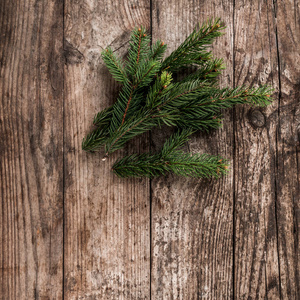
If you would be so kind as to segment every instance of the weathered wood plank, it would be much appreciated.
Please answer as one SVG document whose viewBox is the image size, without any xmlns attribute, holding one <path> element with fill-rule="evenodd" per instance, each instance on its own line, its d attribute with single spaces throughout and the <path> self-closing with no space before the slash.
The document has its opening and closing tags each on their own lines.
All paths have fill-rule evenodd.
<svg viewBox="0 0 300 300">
<path fill-rule="evenodd" d="M 272 1 L 235 1 L 234 23 L 235 47 L 234 73 L 235 85 L 253 85 L 269 83 L 277 90 L 274 103 L 269 108 L 252 108 L 245 106 L 236 109 L 234 126 L 235 126 L 235 240 L 235 279 L 235 299 L 280 299 L 280 294 L 277 243 L 277 231 L 275 202 L 276 198 L 275 184 L 276 162 L 276 133 L 278 98 L 278 81 L 276 39 L 274 23 L 274 14 Z"/>
<path fill-rule="evenodd" d="M 1 93 L 0 108 L 0 193 L 1 197 L 0 214 L 0 299 L 62 299 L 63 233 L 63 182 L 62 169 L 63 155 L 62 151 L 63 127 L 63 51 L 63 1 L 4 1 L 0 5 L 0 89 Z"/>
<path fill-rule="evenodd" d="M 87 0 L 79 2 L 65 1 L 65 43 L 67 60 L 65 70 L 65 299 L 150 299 L 150 234 L 149 180 L 139 180 L 117 179 L 110 170 L 113 163 L 122 153 L 116 153 L 104 162 L 102 161 L 103 153 L 87 154 L 81 150 L 82 137 L 90 131 L 94 114 L 113 103 L 117 95 L 115 91 L 117 87 L 103 63 L 100 56 L 100 49 L 110 45 L 116 50 L 128 41 L 130 32 L 134 26 L 143 25 L 149 27 L 150 7 L 148 1 L 108 1 L 102 2 Z M 138 151 L 146 147 L 147 140 L 139 139 L 124 151 Z"/>
<path fill-rule="evenodd" d="M 300 197 L 300 167 L 299 163 L 300 159 L 299 153 L 300 145 L 300 39 L 300 1 L 277 1 L 275 8 L 277 24 L 280 76 L 280 88 L 279 109 L 278 113 L 279 119 L 277 135 L 278 150 L 277 165 L 278 163 L 277 178 L 277 209 L 278 231 L 281 289 L 282 299 L 300 299 L 300 278 L 299 274 L 300 270 L 300 209 L 299 205 Z"/>
<path fill-rule="evenodd" d="M 228 176 L 217 180 L 207 180 L 187 179 L 171 176 L 153 180 L 151 185 L 152 193 L 152 299 L 227 299 L 233 296 L 233 283 L 232 279 L 233 269 L 232 253 L 233 221 L 233 172 L 231 171 Z M 214 51 L 217 56 L 225 59 L 227 68 L 221 81 L 221 85 L 232 85 L 232 63 L 233 43 L 232 36 L 233 30 L 232 26 L 233 6 L 231 1 L 223 1 L 221 5 L 218 1 L 178 1 L 172 0 L 166 4 L 160 1 L 153 1 L 153 39 L 161 38 L 169 47 L 169 53 L 179 45 L 199 21 L 202 22 L 212 17 L 221 17 L 227 26 L 226 34 L 218 40 L 214 47 Z M 230 112 L 225 112 L 224 128 L 207 134 L 197 134 L 189 144 L 189 150 L 193 152 L 217 154 L 224 156 L 232 163 L 233 155 L 233 132 L 232 121 Z M 155 147 L 161 147 L 166 133 L 157 130 L 152 136 L 152 141 Z"/>
</svg>

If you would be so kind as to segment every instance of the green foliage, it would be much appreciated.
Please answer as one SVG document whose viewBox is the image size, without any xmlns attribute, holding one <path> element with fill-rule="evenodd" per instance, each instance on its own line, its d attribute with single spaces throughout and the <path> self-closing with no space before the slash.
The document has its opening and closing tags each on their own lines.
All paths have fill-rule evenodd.
<svg viewBox="0 0 300 300">
<path fill-rule="evenodd" d="M 106 50 L 102 51 L 101 56 L 104 62 L 115 80 L 122 83 L 125 83 L 128 79 L 124 66 L 124 62 L 116 55 L 115 55 L 110 47 L 109 46 Z"/>
<path fill-rule="evenodd" d="M 119 160 L 114 164 L 113 169 L 114 173 L 120 177 L 142 177 L 140 176 L 154 177 L 171 173 L 187 177 L 202 177 L 206 178 L 212 176 L 216 178 L 226 173 L 228 168 L 228 164 L 227 161 L 217 156 L 211 156 L 207 154 L 195 154 L 187 153 L 176 149 L 185 143 L 192 131 L 188 129 L 181 132 L 177 132 L 166 141 L 161 151 L 161 152 L 155 154 L 147 153 L 141 154 L 139 155 L 135 154 L 127 156 Z"/>
<path fill-rule="evenodd" d="M 192 33 L 188 36 L 184 42 L 164 60 L 162 66 L 163 70 L 168 70 L 172 72 L 177 71 L 182 68 L 191 65 L 201 65 L 205 64 L 208 60 L 212 59 L 212 55 L 208 48 L 212 43 L 215 39 L 223 34 L 221 31 L 225 28 L 222 24 L 219 18 L 208 21 L 201 25 L 199 23 L 199 28 L 194 29 Z"/>
<path fill-rule="evenodd" d="M 172 173 L 178 175 L 196 177 L 217 177 L 226 173 L 227 163 L 224 159 L 206 154 L 190 154 L 178 149 L 187 141 L 192 133 L 198 130 L 205 130 L 216 129 L 222 125 L 222 117 L 221 110 L 231 108 L 236 105 L 243 104 L 264 106 L 271 103 L 270 95 L 272 91 L 269 87 L 264 86 L 256 88 L 243 87 L 219 89 L 216 84 L 218 76 L 224 68 L 223 60 L 213 57 L 209 48 L 215 38 L 223 34 L 221 30 L 225 28 L 220 19 L 215 19 L 198 26 L 175 51 L 163 59 L 167 47 L 160 39 L 150 47 L 150 38 L 144 27 L 135 28 L 132 33 L 126 62 L 119 58 L 109 47 L 102 52 L 103 60 L 114 79 L 122 84 L 122 88 L 116 101 L 112 106 L 101 111 L 94 118 L 95 129 L 84 138 L 82 145 L 83 150 L 94 152 L 104 148 L 106 158 L 113 152 L 122 148 L 127 142 L 135 137 L 162 125 L 177 127 L 178 131 L 167 140 L 159 153 L 132 154 L 118 160 L 113 167 L 114 172 L 120 177 L 139 176 L 152 177 Z M 180 80 L 175 81 L 172 77 L 183 68 L 190 73 Z"/>
</svg>

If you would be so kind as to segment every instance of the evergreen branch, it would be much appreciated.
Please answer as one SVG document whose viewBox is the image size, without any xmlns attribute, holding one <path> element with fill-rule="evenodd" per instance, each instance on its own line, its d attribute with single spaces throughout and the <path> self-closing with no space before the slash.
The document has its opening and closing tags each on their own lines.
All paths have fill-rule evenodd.
<svg viewBox="0 0 300 300">
<path fill-rule="evenodd" d="M 123 122 L 119 128 L 111 133 L 109 141 L 106 145 L 106 156 L 113 152 L 119 149 L 130 139 L 151 129 L 155 126 L 160 125 L 160 120 L 169 126 L 174 126 L 176 121 L 179 117 L 176 113 L 176 106 L 180 106 L 174 100 L 180 101 L 186 94 L 191 94 L 203 86 L 203 82 L 195 81 L 193 82 L 183 83 L 180 90 L 176 87 L 179 85 L 176 85 L 175 93 L 172 93 L 172 88 L 170 89 L 171 97 L 162 103 L 158 103 L 150 109 L 146 108 L 141 110 L 139 114 L 128 120 L 128 122 Z M 181 89 L 186 90 L 178 95 L 178 93 Z M 169 105 L 172 101 L 173 106 Z M 166 108 L 163 107 L 169 104 Z"/>
<path fill-rule="evenodd" d="M 205 81 L 197 80 L 193 80 L 188 82 L 177 83 L 173 85 L 167 98 L 159 105 L 158 106 L 158 110 L 162 109 L 163 107 L 168 109 L 169 107 L 171 110 L 175 107 L 181 107 L 189 102 L 193 99 L 195 98 L 197 99 L 199 94 L 209 84 Z"/>
<path fill-rule="evenodd" d="M 124 68 L 124 64 L 122 60 L 114 53 L 110 47 L 106 48 L 108 49 L 102 51 L 101 56 L 104 62 L 115 80 L 119 82 L 124 83 L 128 80 L 126 72 Z"/>
<path fill-rule="evenodd" d="M 153 108 L 159 104 L 160 104 L 162 99 L 167 95 L 172 87 L 173 86 L 170 86 L 172 81 L 172 77 L 170 73 L 164 71 L 160 76 L 156 78 L 156 80 L 152 86 L 150 88 L 146 98 L 146 107 Z"/>
<path fill-rule="evenodd" d="M 153 78 L 159 71 L 161 67 L 161 65 L 158 61 L 152 60 L 150 60 L 145 63 L 146 64 L 141 64 L 138 68 L 136 73 L 134 77 L 134 86 L 135 88 L 139 87 L 140 88 L 148 85 L 152 82 Z"/>
<path fill-rule="evenodd" d="M 221 117 L 220 113 L 221 109 L 228 109 L 240 104 L 245 104 L 265 106 L 271 103 L 270 94 L 272 91 L 269 87 L 265 86 L 257 88 L 252 88 L 240 87 L 233 89 L 228 88 L 220 89 L 222 90 L 212 87 L 207 87 L 202 91 L 202 95 L 198 95 L 199 98 L 190 102 L 190 104 L 181 107 L 179 118 L 176 122 L 176 126 L 183 128 L 189 127 L 194 129 L 203 130 L 215 129 L 221 126 Z"/>
<path fill-rule="evenodd" d="M 212 43 L 215 38 L 222 35 L 222 31 L 225 27 L 221 23 L 219 18 L 214 20 L 215 21 L 210 20 L 202 25 L 199 29 L 195 29 L 177 49 L 171 53 L 171 55 L 165 59 L 162 65 L 162 69 L 165 70 L 169 69 L 170 71 L 175 72 L 183 67 L 194 64 L 201 64 L 205 61 L 211 59 L 211 53 L 207 51 L 207 47 Z"/>
<path fill-rule="evenodd" d="M 221 74 L 221 70 L 225 69 L 225 66 L 223 62 L 223 59 L 212 59 L 205 63 L 201 68 L 190 74 L 181 80 L 181 82 L 191 81 L 196 80 L 205 80 L 209 79 L 212 83 L 214 83 L 217 76 Z"/>
<path fill-rule="evenodd" d="M 173 135 L 167 140 L 160 153 L 153 154 L 149 153 L 140 154 L 140 155 L 135 154 L 127 156 L 117 161 L 112 168 L 115 174 L 121 177 L 155 177 L 161 175 L 165 175 L 168 173 L 173 173 L 180 176 L 204 178 L 213 177 L 217 178 L 226 173 L 228 168 L 228 162 L 217 156 L 210 156 L 206 154 L 197 154 L 185 153 L 180 150 L 175 150 L 188 140 L 188 136 L 193 132 L 188 130 L 187 130 Z"/>
<path fill-rule="evenodd" d="M 221 115 L 211 115 L 200 119 L 191 115 L 191 116 L 187 114 L 183 113 L 182 113 L 178 119 L 177 121 L 176 119 L 175 125 L 179 128 L 190 128 L 194 130 L 203 130 L 207 132 L 212 129 L 217 129 L 222 126 L 222 122 Z"/>
<path fill-rule="evenodd" d="M 136 73 L 137 68 L 140 64 L 144 63 L 144 61 L 149 59 L 150 55 L 150 39 L 149 34 L 148 36 L 144 27 L 140 27 L 142 28 L 135 28 L 132 33 L 131 35 L 130 46 L 128 53 L 128 57 L 127 72 L 131 77 L 135 75 Z"/>
<path fill-rule="evenodd" d="M 216 78 L 224 67 L 222 59 L 214 59 L 208 48 L 216 37 L 220 36 L 223 28 L 219 19 L 209 21 L 193 31 L 187 38 L 171 55 L 161 62 L 166 48 L 163 42 L 158 41 L 150 48 L 150 39 L 144 28 L 134 29 L 132 33 L 126 66 L 121 59 L 114 54 L 110 48 L 102 52 L 102 57 L 113 77 L 124 85 L 115 104 L 99 112 L 94 118 L 95 129 L 83 139 L 82 148 L 87 151 L 97 151 L 104 145 L 106 156 L 123 147 L 127 141 L 162 124 L 176 127 L 180 130 L 167 140 L 159 153 L 149 153 L 129 155 L 117 161 L 112 169 L 120 177 L 139 176 L 152 177 L 172 173 L 178 175 L 194 177 L 217 177 L 226 173 L 227 162 L 220 158 L 215 156 L 185 153 L 178 149 L 187 141 L 189 136 L 196 130 L 206 130 L 221 127 L 221 110 L 229 108 L 239 104 L 247 104 L 261 106 L 265 106 L 271 103 L 270 95 L 272 91 L 269 87 L 249 88 L 243 87 L 218 89 L 216 85 Z M 195 71 L 178 82 L 172 83 L 172 73 L 186 67 L 197 67 Z"/>
<path fill-rule="evenodd" d="M 126 118 L 128 118 L 128 111 L 130 107 L 133 107 L 132 114 L 140 109 L 140 105 L 143 98 L 141 88 L 147 85 L 149 85 L 160 68 L 160 63 L 152 59 L 149 60 L 151 53 L 149 43 L 150 45 L 150 39 L 146 32 L 144 27 L 134 30 L 131 36 L 130 47 L 128 54 L 127 72 L 132 80 L 128 83 L 125 83 L 122 91 L 116 103 L 115 102 L 110 129 L 111 134 L 124 124 Z"/>
<path fill-rule="evenodd" d="M 94 118 L 93 124 L 98 127 L 104 127 L 109 125 L 110 124 L 110 120 L 113 112 L 113 106 L 106 108 L 96 114 Z"/>
<path fill-rule="evenodd" d="M 139 90 L 130 83 L 126 83 L 123 87 L 116 102 L 113 106 L 113 112 L 111 120 L 109 129 L 110 133 L 115 132 L 124 123 L 125 119 L 133 115 L 140 109 L 140 105 L 144 98 L 143 95 L 143 91 Z M 129 104 L 131 109 L 128 112 Z"/>
<path fill-rule="evenodd" d="M 121 125 L 125 124 L 124 123 L 127 112 L 128 109 L 132 98 L 133 90 L 132 88 L 132 90 L 128 100 L 125 111 L 123 116 Z"/>
<path fill-rule="evenodd" d="M 214 177 L 217 178 L 227 173 L 228 166 L 226 161 L 216 156 L 210 156 L 206 154 L 201 155 L 197 154 L 185 153 L 181 151 L 176 151 L 167 159 L 162 159 L 159 154 L 139 154 L 141 155 L 134 154 L 123 158 L 117 161 L 112 168 L 113 172 L 118 176 L 123 178 L 134 177 L 148 177 L 152 178 L 170 173 L 174 173 L 175 175 L 187 177 L 206 178 Z"/>
<path fill-rule="evenodd" d="M 220 89 L 213 87 L 206 87 L 197 95 L 199 99 L 195 99 L 185 106 L 182 106 L 182 115 L 189 113 L 195 116 L 195 118 L 202 118 L 208 115 L 214 115 L 219 113 L 220 109 L 231 108 L 236 105 L 241 104 L 250 104 L 254 105 L 263 106 L 269 105 L 272 101 L 270 94 L 273 90 L 267 86 L 261 86 L 263 87 L 256 88 L 238 87 L 233 89 L 229 88 Z"/>
<path fill-rule="evenodd" d="M 177 149 L 185 144 L 189 139 L 190 135 L 192 135 L 195 131 L 189 128 L 185 129 L 179 130 L 177 132 L 170 136 L 170 137 L 164 144 L 161 151 L 161 156 L 164 158 L 166 158 L 171 154 Z"/>
<path fill-rule="evenodd" d="M 141 134 L 150 130 L 155 126 L 157 126 L 157 120 L 153 119 L 147 110 L 141 110 L 137 115 L 126 121 L 121 125 L 117 131 L 111 134 L 105 145 L 106 156 L 117 150 L 122 148 L 127 141 Z"/>
<path fill-rule="evenodd" d="M 164 43 L 159 40 L 152 46 L 151 53 L 151 59 L 157 60 L 160 61 L 162 59 L 167 47 Z"/>
<path fill-rule="evenodd" d="M 127 102 L 127 103 L 123 116 L 121 125 L 123 125 L 133 96 L 135 89 L 140 88 L 144 86 L 149 85 L 156 73 L 159 71 L 160 67 L 160 63 L 159 63 L 155 61 L 149 61 L 148 63 L 139 67 L 135 76 L 134 86 L 132 88 L 131 93 Z"/>
<path fill-rule="evenodd" d="M 107 128 L 97 128 L 94 130 L 85 137 L 82 142 L 82 148 L 83 150 L 92 152 L 97 151 L 106 143 L 108 136 L 108 132 Z"/>
</svg>

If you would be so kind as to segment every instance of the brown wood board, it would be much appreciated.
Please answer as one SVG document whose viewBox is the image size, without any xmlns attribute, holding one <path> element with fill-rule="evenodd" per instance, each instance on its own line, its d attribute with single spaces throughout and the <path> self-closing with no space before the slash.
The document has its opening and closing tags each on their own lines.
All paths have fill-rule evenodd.
<svg viewBox="0 0 300 300">
<path fill-rule="evenodd" d="M 59 1 L 3 0 L 0 4 L 0 196 L 0 299 L 289 299 L 300 299 L 299 215 L 300 79 L 300 1 L 203 1 L 155 1 Z M 111 166 L 118 157 L 133 152 L 140 152 L 159 149 L 172 129 L 156 130 L 133 141 L 102 162 L 103 152 L 92 154 L 81 150 L 82 139 L 92 128 L 92 119 L 96 113 L 114 102 L 121 86 L 115 83 L 101 59 L 101 50 L 109 45 L 121 55 L 125 56 L 131 29 L 142 24 L 152 33 L 153 41 L 161 38 L 168 46 L 168 54 L 180 44 L 196 25 L 210 17 L 221 17 L 227 26 L 225 34 L 213 46 L 213 55 L 224 58 L 226 67 L 220 79 L 221 86 L 256 85 L 267 83 L 274 87 L 274 103 L 266 108 L 239 107 L 224 112 L 223 128 L 208 133 L 196 133 L 186 147 L 186 151 L 216 154 L 226 157 L 230 163 L 230 174 L 218 180 L 201 180 L 180 178 L 172 175 L 153 179 L 120 179 L 111 173 Z"/>
</svg>

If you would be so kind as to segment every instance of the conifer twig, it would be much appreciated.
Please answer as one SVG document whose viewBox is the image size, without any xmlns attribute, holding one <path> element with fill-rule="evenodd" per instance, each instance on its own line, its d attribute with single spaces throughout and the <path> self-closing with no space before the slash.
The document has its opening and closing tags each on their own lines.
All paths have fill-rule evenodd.
<svg viewBox="0 0 300 300">
<path fill-rule="evenodd" d="M 178 131 L 166 141 L 160 152 L 154 153 L 132 154 L 118 160 L 113 167 L 114 173 L 121 177 L 142 176 L 152 177 L 172 173 L 178 175 L 194 177 L 218 177 L 227 172 L 228 162 L 222 158 L 205 154 L 193 154 L 184 152 L 179 149 L 189 138 L 194 131 L 216 129 L 222 125 L 222 119 L 221 110 L 244 104 L 260 106 L 267 106 L 273 101 L 270 97 L 272 90 L 269 86 L 253 87 L 217 88 L 217 78 L 224 68 L 223 59 L 213 58 L 209 47 L 216 38 L 223 34 L 222 31 L 225 27 L 219 19 L 207 21 L 194 30 L 170 55 L 163 59 L 167 46 L 159 40 L 150 47 L 150 38 L 144 27 L 136 28 L 132 31 L 126 63 L 109 47 L 102 52 L 102 58 L 113 78 L 122 84 L 122 88 L 116 101 L 113 105 L 96 114 L 94 121 L 95 129 L 84 138 L 82 145 L 83 149 L 90 152 L 99 151 L 103 146 L 105 151 L 105 159 L 113 152 L 122 148 L 130 140 L 152 129 L 164 125 L 177 127 Z M 179 80 L 173 80 L 174 74 L 182 69 L 188 69 L 190 74 Z"/>
<path fill-rule="evenodd" d="M 139 155 L 135 154 L 127 156 L 119 160 L 114 164 L 113 169 L 114 173 L 120 177 L 142 177 L 140 176 L 155 177 L 161 175 L 165 175 L 168 173 L 175 173 L 173 174 L 189 177 L 205 177 L 203 178 L 213 177 L 217 178 L 226 173 L 228 168 L 228 164 L 227 161 L 217 156 L 212 156 L 205 154 L 196 154 L 186 153 L 176 149 L 183 145 L 188 139 L 192 132 L 191 130 L 183 130 L 182 132 L 178 132 L 173 135 L 167 140 L 162 149 L 161 152 L 155 154 L 147 153 L 141 154 Z"/>
</svg>

